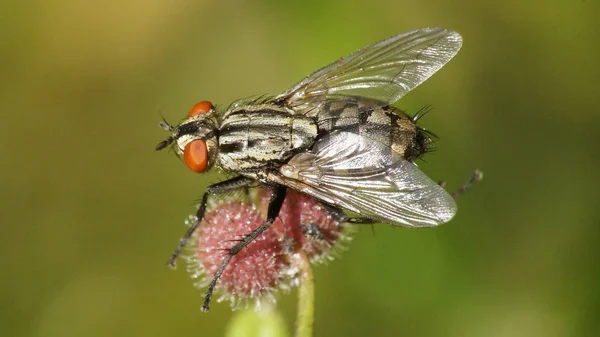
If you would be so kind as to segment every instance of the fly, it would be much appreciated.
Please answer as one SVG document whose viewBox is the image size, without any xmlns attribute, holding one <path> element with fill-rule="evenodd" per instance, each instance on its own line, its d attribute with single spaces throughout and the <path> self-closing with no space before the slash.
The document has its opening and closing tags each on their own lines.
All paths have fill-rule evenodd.
<svg viewBox="0 0 600 337">
<path fill-rule="evenodd" d="M 204 216 L 208 200 L 212 196 L 262 183 L 273 187 L 265 222 L 230 248 L 209 285 L 202 309 L 208 312 L 214 287 L 232 257 L 254 240 L 272 224 L 278 216 L 288 188 L 310 195 L 328 206 L 333 214 L 353 223 L 385 223 L 406 227 L 431 227 L 448 222 L 455 215 L 457 208 L 455 201 L 441 186 L 422 173 L 413 162 L 429 150 L 434 135 L 416 125 L 420 114 L 412 117 L 390 105 L 426 80 L 454 57 L 461 47 L 463 38 L 457 33 L 443 28 L 423 28 L 400 34 L 361 49 L 318 70 L 278 96 L 234 102 L 224 110 L 217 109 L 207 100 L 196 104 L 183 122 L 174 127 L 163 121 L 160 126 L 173 134 L 156 146 L 158 151 L 172 144 L 191 170 L 201 173 L 216 167 L 231 173 L 234 177 L 208 187 L 204 193 L 193 222 L 169 260 L 171 267 Z M 344 210 L 356 213 L 358 217 L 346 217 Z"/>
</svg>

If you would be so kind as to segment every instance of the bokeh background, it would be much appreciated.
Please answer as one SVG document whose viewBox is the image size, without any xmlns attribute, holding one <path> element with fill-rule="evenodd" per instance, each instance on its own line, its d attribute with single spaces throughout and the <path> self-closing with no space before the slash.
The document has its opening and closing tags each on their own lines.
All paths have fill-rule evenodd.
<svg viewBox="0 0 600 337">
<path fill-rule="evenodd" d="M 156 126 L 162 114 L 172 123 L 182 118 L 196 101 L 208 100 L 225 105 L 235 99 L 265 93 L 278 94 L 312 71 L 363 46 L 403 31 L 426 26 L 439 26 L 456 30 L 465 37 L 462 51 L 442 70 L 396 105 L 412 113 L 428 103 L 435 109 L 421 123 L 441 136 L 437 151 L 419 165 L 435 179 L 448 180 L 450 190 L 459 186 L 476 167 L 484 171 L 485 179 L 459 200 L 459 213 L 450 224 L 430 230 L 409 230 L 380 225 L 360 228 L 343 257 L 317 269 L 316 336 L 599 336 L 600 284 L 600 213 L 599 209 L 600 125 L 600 26 L 598 1 L 364 1 L 306 1 L 293 3 L 274 1 L 103 1 L 54 0 L 25 2 L 3 2 L 0 6 L 0 92 L 2 173 L 0 177 L 0 257 L 0 335 L 5 336 L 222 336 L 232 315 L 227 303 L 215 304 L 210 314 L 200 313 L 203 292 L 193 287 L 184 267 L 172 272 L 164 264 L 185 228 L 183 222 L 207 184 L 220 180 L 218 175 L 196 175 L 167 152 L 156 153 L 153 147 L 167 135 Z M 292 330 L 296 298 L 294 293 L 279 295 L 278 307 Z"/>
</svg>

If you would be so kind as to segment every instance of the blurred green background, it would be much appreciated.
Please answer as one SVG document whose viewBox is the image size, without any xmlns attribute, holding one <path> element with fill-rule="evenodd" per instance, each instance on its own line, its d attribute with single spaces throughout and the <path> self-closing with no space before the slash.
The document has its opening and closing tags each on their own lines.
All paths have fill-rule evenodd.
<svg viewBox="0 0 600 337">
<path fill-rule="evenodd" d="M 227 303 L 215 304 L 209 314 L 200 313 L 203 292 L 193 287 L 182 263 L 175 273 L 164 265 L 185 229 L 183 222 L 207 184 L 218 181 L 219 175 L 196 175 L 167 152 L 156 153 L 153 147 L 167 136 L 157 125 L 161 115 L 176 123 L 196 101 L 207 100 L 226 105 L 233 100 L 257 94 L 279 93 L 316 69 L 363 46 L 404 31 L 425 26 L 440 26 L 458 31 L 464 38 L 463 50 L 445 68 L 396 104 L 412 113 L 428 103 L 435 109 L 421 123 L 441 137 L 437 151 L 419 165 L 433 178 L 448 180 L 450 190 L 460 186 L 475 167 L 484 170 L 485 179 L 459 200 L 459 213 L 450 224 L 430 230 L 408 230 L 382 225 L 361 228 L 343 257 L 316 269 L 316 336 L 599 336 L 600 247 L 599 172 L 600 160 L 600 42 L 599 3 L 595 1 L 370 1 L 361 4 L 347 1 L 308 1 L 292 3 L 273 1 L 105 1 L 52 0 L 27 2 L 3 2 L 0 8 L 0 90 L 2 173 L 0 252 L 2 258 L 0 335 L 6 336 L 222 336 L 232 313 Z M 295 292 L 280 295 L 278 304 L 291 331 L 295 313 Z"/>
</svg>

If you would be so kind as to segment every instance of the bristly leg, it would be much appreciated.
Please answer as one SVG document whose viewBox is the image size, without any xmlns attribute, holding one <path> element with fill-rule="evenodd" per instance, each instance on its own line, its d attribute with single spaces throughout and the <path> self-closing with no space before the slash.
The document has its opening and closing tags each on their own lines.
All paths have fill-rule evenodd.
<svg viewBox="0 0 600 337">
<path fill-rule="evenodd" d="M 379 222 L 370 218 L 362 217 L 350 217 L 344 213 L 344 211 L 338 207 L 323 203 L 322 202 L 322 207 L 327 211 L 332 218 L 339 222 L 344 222 L 354 224 L 374 224 Z"/>
<path fill-rule="evenodd" d="M 348 218 L 347 221 L 348 222 L 352 224 L 375 224 L 379 222 L 376 220 L 364 217 L 351 217 L 353 218 Z"/>
<path fill-rule="evenodd" d="M 286 196 L 287 189 L 284 185 L 279 185 L 274 188 L 273 193 L 269 202 L 266 221 L 261 226 L 257 228 L 232 247 L 228 251 L 221 264 L 210 283 L 209 283 L 204 302 L 201 311 L 208 312 L 210 308 L 210 303 L 215 286 L 231 259 L 245 247 L 247 246 L 266 230 L 270 227 L 277 218 L 281 209 Z"/>
<path fill-rule="evenodd" d="M 254 182 L 254 180 L 250 178 L 242 176 L 240 176 L 209 186 L 205 191 L 202 200 L 196 214 L 196 219 L 181 239 L 176 249 L 172 254 L 167 264 L 174 269 L 176 260 L 185 246 L 187 242 L 194 232 L 198 227 L 204 216 L 209 195 L 223 193 L 243 188 Z"/>
<path fill-rule="evenodd" d="M 450 195 L 455 199 L 456 199 L 461 195 L 465 193 L 472 185 L 474 183 L 482 180 L 483 178 L 483 174 L 480 170 L 476 169 L 472 174 L 465 184 L 464 184 L 458 189 Z M 447 185 L 445 181 L 441 181 L 437 183 L 443 188 Z"/>
</svg>

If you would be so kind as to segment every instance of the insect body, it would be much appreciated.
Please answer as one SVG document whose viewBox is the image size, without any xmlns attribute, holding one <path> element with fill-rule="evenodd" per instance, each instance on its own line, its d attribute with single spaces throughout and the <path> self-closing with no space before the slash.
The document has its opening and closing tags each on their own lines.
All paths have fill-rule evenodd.
<svg viewBox="0 0 600 337">
<path fill-rule="evenodd" d="M 158 151 L 172 143 L 192 171 L 203 172 L 215 166 L 234 174 L 234 178 L 209 186 L 203 196 L 195 221 L 184 236 L 169 262 L 172 266 L 181 250 L 202 219 L 210 196 L 258 184 L 274 186 L 265 222 L 229 250 L 208 288 L 202 310 L 208 310 L 211 296 L 217 281 L 231 258 L 268 228 L 278 216 L 288 187 L 309 195 L 329 206 L 334 213 L 350 222 L 361 223 L 381 222 L 406 227 L 432 227 L 449 221 L 456 213 L 456 203 L 447 192 L 418 169 L 413 162 L 429 149 L 433 135 L 416 125 L 419 115 L 411 117 L 390 105 L 423 82 L 444 65 L 459 51 L 463 39 L 456 33 L 442 28 L 424 28 L 403 33 L 364 48 L 317 71 L 276 97 L 237 101 L 221 112 L 208 102 L 200 102 L 193 107 L 186 120 L 174 127 L 164 122 L 160 125 L 173 134 L 157 146 Z M 356 218 L 345 217 L 343 209 L 359 214 Z"/>
</svg>

